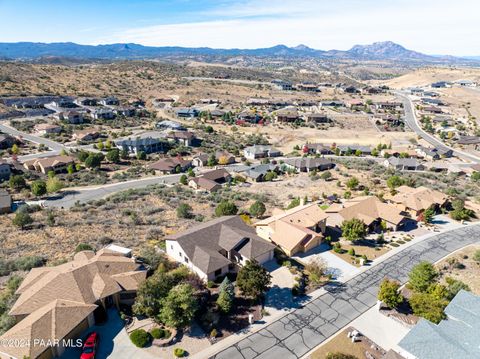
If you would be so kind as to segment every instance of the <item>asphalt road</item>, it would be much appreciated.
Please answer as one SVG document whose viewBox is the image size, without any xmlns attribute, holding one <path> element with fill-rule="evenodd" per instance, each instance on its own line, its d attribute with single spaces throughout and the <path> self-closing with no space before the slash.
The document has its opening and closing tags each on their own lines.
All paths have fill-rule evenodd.
<svg viewBox="0 0 480 359">
<path fill-rule="evenodd" d="M 480 157 L 455 149 L 446 145 L 443 142 L 432 135 L 424 131 L 421 127 L 418 121 L 414 112 L 414 107 L 412 101 L 404 93 L 396 92 L 397 96 L 401 99 L 404 105 L 405 115 L 405 121 L 408 126 L 416 133 L 432 145 L 438 148 L 448 149 L 452 150 L 454 155 L 462 159 L 467 161 L 471 161 L 476 163 L 480 163 Z"/>
<path fill-rule="evenodd" d="M 327 293 L 310 302 L 303 307 L 292 312 L 255 333 L 248 336 L 233 345 L 211 357 L 215 359 L 249 359 L 256 358 L 269 359 L 273 358 L 290 359 L 300 358 L 342 329 L 346 325 L 375 305 L 377 300 L 376 296 L 380 282 L 386 277 L 405 283 L 409 272 L 414 265 L 424 260 L 434 262 L 467 245 L 480 242 L 480 226 L 475 225 L 460 228 L 433 236 L 418 243 L 412 245 L 345 283 L 336 285 L 332 284 L 326 287 Z"/>
<path fill-rule="evenodd" d="M 108 196 L 125 190 L 143 188 L 152 185 L 165 183 L 166 184 L 171 184 L 178 183 L 179 179 L 182 174 L 174 174 L 172 175 L 166 175 L 122 182 L 95 187 L 75 190 L 76 189 L 66 189 L 61 193 L 64 197 L 50 198 L 44 202 L 44 206 L 48 207 L 65 208 L 73 207 L 76 202 L 83 203 L 104 198 Z"/>
</svg>

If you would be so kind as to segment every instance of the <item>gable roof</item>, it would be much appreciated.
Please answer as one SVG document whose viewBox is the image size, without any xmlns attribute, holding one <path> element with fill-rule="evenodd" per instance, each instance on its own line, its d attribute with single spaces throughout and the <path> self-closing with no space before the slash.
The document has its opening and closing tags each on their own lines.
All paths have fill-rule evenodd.
<svg viewBox="0 0 480 359">
<path fill-rule="evenodd" d="M 401 204 L 408 208 L 418 211 L 427 209 L 433 205 L 443 205 L 447 201 L 448 197 L 441 192 L 424 187 L 423 186 L 416 188 L 409 187 L 404 185 L 397 188 L 397 194 L 390 198 L 390 201 L 395 202 L 393 203 Z"/>
<path fill-rule="evenodd" d="M 398 225 L 406 216 L 401 215 L 401 211 L 393 205 L 381 202 L 377 197 L 371 196 L 362 196 L 347 201 L 343 204 L 343 208 L 337 211 L 344 220 L 350 220 L 354 218 L 360 219 L 368 226 L 378 219 L 381 219 L 393 224 Z"/>
<path fill-rule="evenodd" d="M 166 240 L 175 240 L 177 242 L 194 265 L 206 274 L 213 272 L 231 263 L 231 261 L 220 253 L 220 250 L 229 251 L 233 249 L 248 259 L 254 259 L 274 249 L 275 246 L 257 236 L 254 230 L 249 226 L 238 216 L 225 216 L 191 228 L 183 232 L 168 236 Z"/>
<path fill-rule="evenodd" d="M 313 169 L 317 168 L 321 166 L 328 166 L 332 167 L 334 166 L 333 162 L 330 161 L 324 158 L 299 157 L 295 158 L 288 158 L 284 160 L 285 163 L 298 169 L 302 168 Z"/>
</svg>

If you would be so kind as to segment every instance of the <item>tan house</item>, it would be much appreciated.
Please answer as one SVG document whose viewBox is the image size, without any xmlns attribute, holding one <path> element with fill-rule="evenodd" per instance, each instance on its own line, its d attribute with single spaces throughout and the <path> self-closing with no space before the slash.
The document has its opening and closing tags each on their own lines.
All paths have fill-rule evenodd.
<svg viewBox="0 0 480 359">
<path fill-rule="evenodd" d="M 387 229 L 396 230 L 400 229 L 408 220 L 406 216 L 402 214 L 402 211 L 394 205 L 382 202 L 376 196 L 363 196 L 348 200 L 341 204 L 334 204 L 325 211 L 330 214 L 329 221 L 329 225 L 340 227 L 342 222 L 345 220 L 349 220 L 356 218 L 363 221 L 368 226 L 370 231 L 374 231 L 380 228 L 382 221 L 386 224 Z"/>
<path fill-rule="evenodd" d="M 74 140 L 81 141 L 91 141 L 96 139 L 100 136 L 100 132 L 94 129 L 85 129 L 83 130 L 79 130 L 74 132 L 72 136 Z"/>
<path fill-rule="evenodd" d="M 0 358 L 14 358 L 47 359 L 62 355 L 65 348 L 63 339 L 74 339 L 95 323 L 97 317 L 104 317 L 106 309 L 111 306 L 129 305 L 133 303 L 139 284 L 145 280 L 147 272 L 139 264 L 117 252 L 104 249 L 95 253 L 91 251 L 83 251 L 76 254 L 73 261 L 53 267 L 42 267 L 32 269 L 17 290 L 18 298 L 9 313 L 18 323 L 0 337 Z M 14 346 L 7 345 L 11 340 L 16 340 L 27 345 Z M 60 341 L 58 345 L 52 345 L 56 339 Z"/>
<path fill-rule="evenodd" d="M 433 208 L 436 210 L 447 205 L 449 197 L 441 192 L 424 187 L 413 188 L 406 186 L 402 186 L 397 189 L 397 194 L 388 198 L 389 201 L 402 211 L 409 213 L 412 218 L 416 218 L 428 208 Z"/>
<path fill-rule="evenodd" d="M 41 172 L 45 174 L 51 171 L 56 173 L 65 172 L 69 164 L 74 164 L 74 158 L 70 156 L 62 155 L 55 156 L 35 159 L 25 161 L 23 164 L 26 169 Z"/>
<path fill-rule="evenodd" d="M 300 252 L 306 252 L 320 244 L 326 229 L 327 214 L 315 203 L 295 207 L 286 211 L 282 211 L 264 220 L 255 223 L 257 233 L 260 237 L 270 241 L 280 247 L 287 255 L 292 256 Z"/>
<path fill-rule="evenodd" d="M 62 127 L 61 126 L 45 123 L 41 123 L 43 124 L 38 124 L 34 126 L 34 129 L 36 133 L 40 135 L 44 135 L 56 133 L 60 133 L 62 131 Z"/>
</svg>

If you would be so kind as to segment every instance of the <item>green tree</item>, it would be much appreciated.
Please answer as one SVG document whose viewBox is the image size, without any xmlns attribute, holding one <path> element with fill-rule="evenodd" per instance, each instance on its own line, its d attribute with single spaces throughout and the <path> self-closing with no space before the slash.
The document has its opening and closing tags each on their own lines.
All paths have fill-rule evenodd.
<svg viewBox="0 0 480 359">
<path fill-rule="evenodd" d="M 184 328 L 189 325 L 193 319 L 198 306 L 197 300 L 194 294 L 194 288 L 189 284 L 183 283 L 185 284 L 180 284 L 172 288 L 165 299 L 163 299 L 162 308 L 159 314 L 160 321 L 171 327 L 178 328 Z"/>
<path fill-rule="evenodd" d="M 93 251 L 94 249 L 90 244 L 84 243 L 79 243 L 75 249 L 75 253 L 77 253 L 81 251 L 87 251 L 85 250 Z"/>
<path fill-rule="evenodd" d="M 73 164 L 69 164 L 67 167 L 67 173 L 69 174 L 73 174 L 75 171 L 75 166 Z"/>
<path fill-rule="evenodd" d="M 257 200 L 257 201 L 253 203 L 250 207 L 249 211 L 251 215 L 257 218 L 259 218 L 263 216 L 266 211 L 266 208 L 264 203 L 260 201 Z"/>
<path fill-rule="evenodd" d="M 12 148 L 11 149 L 11 153 L 14 155 L 18 155 L 20 152 L 19 148 L 17 144 L 13 144 Z"/>
<path fill-rule="evenodd" d="M 12 190 L 18 191 L 22 189 L 26 188 L 26 182 L 23 176 L 21 175 L 14 175 L 10 177 L 9 181 L 9 185 Z"/>
<path fill-rule="evenodd" d="M 31 183 L 31 191 L 34 196 L 39 197 L 45 195 L 47 192 L 47 186 L 45 182 L 46 181 L 39 180 L 37 180 Z"/>
<path fill-rule="evenodd" d="M 251 260 L 246 263 L 238 272 L 236 284 L 243 294 L 256 300 L 262 296 L 268 289 L 271 282 L 271 277 L 270 273 L 255 260 Z"/>
<path fill-rule="evenodd" d="M 219 203 L 215 209 L 215 215 L 218 217 L 224 216 L 233 215 L 237 214 L 238 210 L 237 206 L 233 203 L 229 201 L 224 200 Z"/>
<path fill-rule="evenodd" d="M 179 179 L 179 183 L 183 185 L 187 185 L 188 183 L 188 179 L 186 175 L 184 174 L 182 174 Z"/>
<path fill-rule="evenodd" d="M 475 182 L 478 182 L 480 179 L 480 172 L 476 171 L 472 173 L 471 176 L 471 180 Z"/>
<path fill-rule="evenodd" d="M 457 280 L 451 277 L 446 277 L 447 288 L 446 288 L 448 293 L 446 299 L 451 300 L 457 295 L 460 290 L 470 291 L 470 287 L 466 284 L 463 282 L 459 280 Z"/>
<path fill-rule="evenodd" d="M 300 205 L 300 198 L 296 197 L 297 198 L 293 198 L 290 203 L 287 207 L 287 210 L 290 209 L 294 208 Z"/>
<path fill-rule="evenodd" d="M 89 152 L 84 151 L 80 151 L 78 154 L 78 158 L 81 162 L 85 162 L 86 160 L 89 156 Z"/>
<path fill-rule="evenodd" d="M 192 211 L 192 207 L 189 204 L 185 203 L 180 203 L 177 208 L 176 211 L 177 216 L 178 218 L 189 219 L 193 217 Z"/>
<path fill-rule="evenodd" d="M 25 210 L 18 210 L 14 217 L 12 221 L 13 224 L 23 230 L 25 229 L 25 227 L 34 222 L 33 221 L 33 220 L 29 213 Z"/>
<path fill-rule="evenodd" d="M 49 193 L 53 193 L 57 192 L 64 187 L 64 185 L 62 181 L 56 177 L 52 177 L 48 179 L 46 184 L 47 192 Z"/>
<path fill-rule="evenodd" d="M 217 164 L 217 160 L 214 154 L 213 154 L 211 155 L 210 155 L 207 162 L 207 166 L 212 167 L 216 165 Z"/>
<path fill-rule="evenodd" d="M 195 177 L 195 173 L 192 168 L 188 168 L 188 169 L 187 173 L 188 177 Z"/>
<path fill-rule="evenodd" d="M 437 299 L 434 295 L 427 293 L 419 293 L 417 292 L 412 295 L 409 301 L 411 307 L 415 315 L 422 317 L 434 323 L 438 324 L 441 320 L 445 318 L 444 309 L 448 305 L 448 301 L 444 299 Z"/>
<path fill-rule="evenodd" d="M 404 179 L 397 175 L 393 175 L 387 179 L 387 185 L 392 191 L 401 186 L 405 183 Z"/>
<path fill-rule="evenodd" d="M 220 286 L 219 291 L 219 295 L 216 302 L 220 310 L 224 313 L 228 313 L 231 309 L 233 304 L 234 296 L 234 287 L 233 285 L 228 278 L 229 277 L 225 277 Z"/>
<path fill-rule="evenodd" d="M 438 276 L 438 273 L 432 264 L 425 261 L 423 261 L 418 264 L 414 266 L 409 274 L 409 285 L 414 291 L 419 292 L 426 292 L 430 285 L 434 283 L 434 282 Z"/>
<path fill-rule="evenodd" d="M 139 151 L 136 156 L 137 159 L 140 160 L 145 160 L 147 159 L 147 155 L 145 151 Z"/>
<path fill-rule="evenodd" d="M 431 206 L 424 211 L 422 215 L 424 224 L 425 223 L 431 223 L 435 214 L 435 211 Z"/>
<path fill-rule="evenodd" d="M 365 223 L 361 220 L 356 218 L 351 218 L 353 219 L 343 221 L 341 226 L 342 234 L 347 240 L 354 241 L 362 239 L 366 236 L 367 232 Z"/>
<path fill-rule="evenodd" d="M 101 162 L 103 159 L 103 154 L 99 153 L 92 153 L 88 155 L 88 156 L 85 160 L 85 166 L 88 168 L 95 169 L 93 168 L 98 168 L 101 166 Z"/>
<path fill-rule="evenodd" d="M 332 177 L 332 176 L 331 172 L 327 170 L 328 171 L 324 171 L 320 176 L 321 179 L 327 181 L 329 181 Z"/>
<path fill-rule="evenodd" d="M 102 140 L 100 139 L 99 138 L 97 145 L 96 144 L 97 150 L 98 148 L 101 152 L 104 148 L 104 144 Z"/>
<path fill-rule="evenodd" d="M 112 149 L 108 151 L 106 155 L 106 159 L 110 162 L 115 163 L 119 163 L 120 161 L 120 151 L 117 149 Z"/>
<path fill-rule="evenodd" d="M 390 281 L 389 279 L 385 278 L 380 285 L 378 295 L 378 299 L 386 304 L 390 308 L 395 308 L 403 302 L 404 298 L 399 292 L 400 284 L 395 281 Z"/>
<path fill-rule="evenodd" d="M 264 179 L 264 181 L 269 182 L 273 181 L 276 177 L 277 179 L 277 173 L 273 171 L 269 171 L 265 174 Z"/>
<path fill-rule="evenodd" d="M 355 177 L 351 177 L 346 183 L 346 186 L 350 189 L 352 190 L 356 189 L 359 184 L 359 180 Z"/>
</svg>

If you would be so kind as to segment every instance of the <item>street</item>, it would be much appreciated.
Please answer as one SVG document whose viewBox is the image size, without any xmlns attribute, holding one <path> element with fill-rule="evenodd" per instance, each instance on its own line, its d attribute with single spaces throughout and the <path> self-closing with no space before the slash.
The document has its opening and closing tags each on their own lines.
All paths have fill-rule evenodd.
<svg viewBox="0 0 480 359">
<path fill-rule="evenodd" d="M 473 225 L 456 229 L 430 237 L 407 248 L 362 273 L 345 283 L 331 284 L 326 287 L 327 293 L 275 321 L 257 332 L 246 337 L 211 357 L 215 359 L 234 359 L 257 358 L 268 359 L 272 358 L 297 359 L 302 357 L 376 304 L 379 284 L 386 277 L 405 283 L 409 272 L 414 265 L 424 260 L 434 262 L 465 246 L 475 243 L 479 243 L 480 225 Z"/>
</svg>

